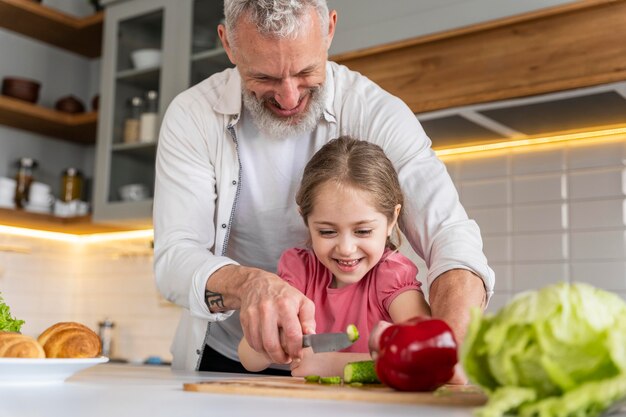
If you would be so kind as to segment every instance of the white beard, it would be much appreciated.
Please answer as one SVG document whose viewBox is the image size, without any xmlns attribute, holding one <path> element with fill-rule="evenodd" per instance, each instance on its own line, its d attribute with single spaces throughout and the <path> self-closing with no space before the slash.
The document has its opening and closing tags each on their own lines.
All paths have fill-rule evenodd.
<svg viewBox="0 0 626 417">
<path fill-rule="evenodd" d="M 321 85 L 310 89 L 308 101 L 306 107 L 302 113 L 288 117 L 281 117 L 277 116 L 265 106 L 265 102 L 269 99 L 258 98 L 252 93 L 242 87 L 243 103 L 246 109 L 251 113 L 253 122 L 261 132 L 270 137 L 277 139 L 284 139 L 290 137 L 296 136 L 313 131 L 321 118 L 327 94 L 325 83 Z"/>
</svg>

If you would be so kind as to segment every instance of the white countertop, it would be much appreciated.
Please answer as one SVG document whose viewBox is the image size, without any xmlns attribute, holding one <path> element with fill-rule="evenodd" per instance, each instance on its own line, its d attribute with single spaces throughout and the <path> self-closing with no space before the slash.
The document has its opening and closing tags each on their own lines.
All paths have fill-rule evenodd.
<svg viewBox="0 0 626 417">
<path fill-rule="evenodd" d="M 163 366 L 142 366 L 111 364 L 102 364 L 79 372 L 64 382 L 44 385 L 2 386 L 0 393 L 0 416 L 40 417 L 97 417 L 101 416 L 114 417 L 130 416 L 137 417 L 192 417 L 196 416 L 255 417 L 274 417 L 283 416 L 304 417 L 345 416 L 349 417 L 386 416 L 472 417 L 472 409 L 455 407 L 400 405 L 381 403 L 321 400 L 201 393 L 183 391 L 183 383 L 234 377 L 238 375 L 203 372 L 179 372 Z"/>
</svg>

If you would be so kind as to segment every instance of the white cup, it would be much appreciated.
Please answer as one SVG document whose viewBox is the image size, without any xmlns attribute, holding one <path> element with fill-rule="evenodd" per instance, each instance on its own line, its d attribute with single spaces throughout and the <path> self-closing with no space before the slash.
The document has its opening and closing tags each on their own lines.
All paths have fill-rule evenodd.
<svg viewBox="0 0 626 417">
<path fill-rule="evenodd" d="M 12 200 L 14 198 L 16 186 L 16 180 L 11 178 L 5 177 L 0 177 L 0 200 L 10 199 Z"/>
<path fill-rule="evenodd" d="M 122 186 L 118 189 L 120 197 L 123 201 L 137 201 L 144 200 L 148 198 L 148 188 L 143 184 L 130 184 Z"/>
<path fill-rule="evenodd" d="M 29 205 L 40 207 L 49 207 L 53 202 L 53 197 L 51 193 L 51 189 L 50 185 L 44 183 L 38 182 L 33 182 L 30 186 L 29 193 L 29 197 L 28 201 Z"/>
</svg>

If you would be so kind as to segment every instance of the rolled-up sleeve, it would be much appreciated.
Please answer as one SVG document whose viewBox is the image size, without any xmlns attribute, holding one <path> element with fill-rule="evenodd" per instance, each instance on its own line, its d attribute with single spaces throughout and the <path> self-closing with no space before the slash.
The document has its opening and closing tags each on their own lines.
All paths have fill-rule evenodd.
<svg viewBox="0 0 626 417">
<path fill-rule="evenodd" d="M 155 239 L 154 269 L 157 288 L 166 299 L 189 310 L 192 316 L 206 319 L 211 321 L 222 320 L 230 316 L 232 312 L 212 314 L 205 303 L 205 288 L 208 277 L 223 266 L 237 263 L 227 257 L 214 255 L 217 192 L 215 168 L 207 142 L 203 137 L 207 132 L 202 120 L 194 116 L 188 104 L 183 111 L 180 95 L 170 105 L 164 117 L 160 134 L 156 162 L 155 190 L 153 216 Z"/>
</svg>

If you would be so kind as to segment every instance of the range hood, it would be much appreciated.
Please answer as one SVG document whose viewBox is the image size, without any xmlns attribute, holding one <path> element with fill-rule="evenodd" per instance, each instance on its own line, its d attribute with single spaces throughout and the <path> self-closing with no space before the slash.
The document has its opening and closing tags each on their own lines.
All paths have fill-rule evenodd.
<svg viewBox="0 0 626 417">
<path fill-rule="evenodd" d="M 571 131 L 590 131 L 602 129 L 608 126 L 621 125 L 626 126 L 626 81 L 604 85 L 533 96 L 465 106 L 417 114 L 418 119 L 431 139 L 435 149 L 447 148 L 470 143 L 481 143 L 498 142 L 558 134 Z"/>
</svg>

